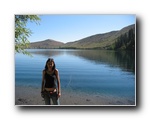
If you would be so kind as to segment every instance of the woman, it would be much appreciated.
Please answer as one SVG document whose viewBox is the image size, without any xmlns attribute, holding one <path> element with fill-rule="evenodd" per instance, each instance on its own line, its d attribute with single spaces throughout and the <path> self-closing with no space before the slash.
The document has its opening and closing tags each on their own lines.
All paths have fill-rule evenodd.
<svg viewBox="0 0 150 120">
<path fill-rule="evenodd" d="M 61 96 L 61 92 L 60 79 L 58 70 L 55 67 L 55 63 L 53 59 L 51 58 L 49 58 L 46 62 L 45 68 L 42 73 L 42 80 L 41 95 L 44 99 L 45 100 L 45 104 L 47 105 L 51 105 L 51 98 L 52 100 L 54 105 L 59 105 L 59 99 L 57 99 Z"/>
</svg>

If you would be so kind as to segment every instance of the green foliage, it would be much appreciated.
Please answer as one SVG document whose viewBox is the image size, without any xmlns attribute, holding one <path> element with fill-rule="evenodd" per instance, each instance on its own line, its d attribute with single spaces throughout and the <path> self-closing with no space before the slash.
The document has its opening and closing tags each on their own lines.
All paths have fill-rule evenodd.
<svg viewBox="0 0 150 120">
<path fill-rule="evenodd" d="M 119 37 L 118 38 L 113 45 L 113 49 L 118 50 L 118 49 L 131 50 L 135 50 L 135 34 L 133 29 L 131 29 L 128 31 L 129 32 L 122 35 Z"/>
<path fill-rule="evenodd" d="M 28 39 L 29 36 L 31 36 L 32 32 L 30 29 L 26 28 L 27 21 L 28 22 L 33 22 L 37 24 L 39 24 L 40 18 L 36 15 L 15 15 L 15 53 L 22 53 L 28 55 L 30 54 L 24 49 L 27 48 L 30 42 Z"/>
</svg>

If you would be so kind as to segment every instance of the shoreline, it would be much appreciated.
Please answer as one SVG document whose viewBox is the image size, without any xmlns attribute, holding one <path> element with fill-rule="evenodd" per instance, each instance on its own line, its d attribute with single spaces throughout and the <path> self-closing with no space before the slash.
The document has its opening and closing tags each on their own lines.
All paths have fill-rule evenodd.
<svg viewBox="0 0 150 120">
<path fill-rule="evenodd" d="M 71 91 L 67 91 L 63 89 L 62 90 L 61 97 L 59 98 L 60 104 L 59 106 L 136 106 L 134 101 L 127 99 L 116 97 L 111 96 L 97 95 L 91 95 L 84 93 Z M 45 100 L 41 97 L 40 90 L 42 89 L 38 88 L 21 86 L 15 86 L 15 105 L 20 106 L 33 106 L 31 105 L 38 106 L 45 106 L 44 101 Z"/>
</svg>

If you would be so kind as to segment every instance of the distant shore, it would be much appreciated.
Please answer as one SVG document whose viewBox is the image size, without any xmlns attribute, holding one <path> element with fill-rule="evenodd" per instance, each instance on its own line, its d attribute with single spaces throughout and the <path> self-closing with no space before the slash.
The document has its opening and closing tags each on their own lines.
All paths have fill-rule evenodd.
<svg viewBox="0 0 150 120">
<path fill-rule="evenodd" d="M 100 95 L 89 95 L 85 93 L 76 93 L 71 91 L 67 91 L 62 89 L 62 96 L 60 98 L 60 105 L 63 106 L 97 106 L 117 106 L 122 105 L 127 106 L 125 105 L 131 106 L 129 105 L 134 106 L 134 101 L 126 99 L 113 97 Z M 40 88 L 27 87 L 17 86 L 15 88 L 15 105 L 20 106 L 44 106 L 44 100 L 41 96 L 40 92 Z"/>
</svg>

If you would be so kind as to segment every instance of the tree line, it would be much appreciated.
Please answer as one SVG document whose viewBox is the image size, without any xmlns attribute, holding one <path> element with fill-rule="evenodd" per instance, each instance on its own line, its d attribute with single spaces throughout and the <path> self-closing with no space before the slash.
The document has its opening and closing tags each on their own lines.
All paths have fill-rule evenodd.
<svg viewBox="0 0 150 120">
<path fill-rule="evenodd" d="M 126 33 L 117 38 L 117 40 L 115 41 L 113 49 L 116 50 L 120 49 L 129 50 L 135 50 L 135 34 L 134 29 L 131 29 Z"/>
</svg>

